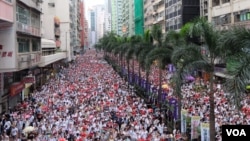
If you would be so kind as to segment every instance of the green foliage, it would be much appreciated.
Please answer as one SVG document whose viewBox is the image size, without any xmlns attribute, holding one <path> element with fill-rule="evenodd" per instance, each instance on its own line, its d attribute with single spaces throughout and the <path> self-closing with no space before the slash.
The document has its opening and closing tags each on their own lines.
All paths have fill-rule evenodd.
<svg viewBox="0 0 250 141">
<path fill-rule="evenodd" d="M 153 25 L 151 34 L 154 40 L 157 41 L 157 46 L 160 47 L 162 46 L 162 36 L 163 38 L 162 30 L 160 25 Z"/>
<path fill-rule="evenodd" d="M 225 53 L 221 56 L 226 60 L 227 65 L 226 66 L 228 74 L 234 78 L 230 79 L 227 79 L 226 84 L 226 86 L 228 90 L 232 95 L 231 101 L 239 108 L 241 107 L 240 101 L 244 98 L 245 98 L 245 92 L 247 83 L 250 79 L 250 56 L 249 52 L 250 48 L 250 30 L 242 27 L 235 27 L 223 33 L 223 37 L 220 39 L 221 47 L 221 51 L 222 49 Z"/>
<path fill-rule="evenodd" d="M 184 37 L 188 36 L 191 24 L 190 22 L 188 23 L 187 23 L 183 26 L 182 27 L 180 31 L 180 35 L 183 37 Z"/>
</svg>

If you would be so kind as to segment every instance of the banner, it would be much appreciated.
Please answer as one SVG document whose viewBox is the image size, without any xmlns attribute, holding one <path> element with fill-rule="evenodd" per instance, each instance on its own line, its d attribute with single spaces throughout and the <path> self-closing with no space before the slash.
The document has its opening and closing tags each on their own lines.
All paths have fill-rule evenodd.
<svg viewBox="0 0 250 141">
<path fill-rule="evenodd" d="M 186 118 L 187 118 L 188 111 L 183 109 L 182 111 L 181 109 L 181 133 L 186 133 L 187 127 L 187 122 L 186 124 L 187 120 Z"/>
<path fill-rule="evenodd" d="M 178 103 L 177 99 L 173 98 L 170 98 L 169 101 L 170 106 L 173 107 L 173 116 L 176 121 L 178 118 Z"/>
<path fill-rule="evenodd" d="M 191 119 L 191 140 L 194 139 L 198 139 L 199 134 L 198 130 L 200 127 L 200 116 L 192 116 Z"/>
<path fill-rule="evenodd" d="M 201 141 L 210 141 L 209 125 L 209 123 L 201 123 L 200 129 L 201 131 Z"/>
</svg>

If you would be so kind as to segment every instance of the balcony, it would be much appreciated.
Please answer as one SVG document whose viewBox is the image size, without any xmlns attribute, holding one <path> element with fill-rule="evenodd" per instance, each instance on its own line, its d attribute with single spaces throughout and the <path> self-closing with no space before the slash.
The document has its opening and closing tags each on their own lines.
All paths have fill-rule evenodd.
<svg viewBox="0 0 250 141">
<path fill-rule="evenodd" d="M 250 29 L 250 21 L 238 21 L 240 22 L 236 22 L 235 21 L 234 26 L 238 26 L 243 27 L 249 29 Z"/>
<path fill-rule="evenodd" d="M 0 2 L 0 8 L 1 6 L 0 11 L 0 24 L 1 24 L 5 22 L 13 23 L 14 20 L 13 15 L 14 15 L 13 12 L 14 11 L 13 8 L 13 4 L 9 2 L 3 0 L 1 1 Z"/>
<path fill-rule="evenodd" d="M 42 0 L 33 0 L 35 1 L 31 0 L 19 0 L 17 1 L 21 2 L 27 6 L 36 10 L 40 12 L 41 12 L 41 8 L 40 3 L 42 3 Z"/>
<path fill-rule="evenodd" d="M 35 27 L 30 26 L 19 22 L 17 22 L 17 31 L 27 34 L 28 34 L 40 37 L 41 36 L 40 29 Z"/>
<path fill-rule="evenodd" d="M 65 59 L 66 57 L 66 53 L 68 52 L 57 52 L 57 53 L 45 56 L 42 56 L 41 59 L 40 63 L 37 65 L 40 67 L 45 67 L 45 66 L 57 61 L 62 60 L 60 59 Z"/>
<path fill-rule="evenodd" d="M 158 17 L 157 20 L 157 22 L 163 21 L 164 20 L 163 15 L 162 17 Z"/>
</svg>

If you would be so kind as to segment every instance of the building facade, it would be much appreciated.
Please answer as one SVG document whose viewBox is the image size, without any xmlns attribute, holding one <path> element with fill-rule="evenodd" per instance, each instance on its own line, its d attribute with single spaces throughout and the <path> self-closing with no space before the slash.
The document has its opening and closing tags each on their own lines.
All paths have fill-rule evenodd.
<svg viewBox="0 0 250 141">
<path fill-rule="evenodd" d="M 157 25 L 161 26 L 163 34 L 164 32 L 165 34 L 165 25 L 166 27 L 165 20 L 165 0 L 144 0 L 144 25 L 145 29 L 151 29 L 152 25 L 158 24 Z"/>
<path fill-rule="evenodd" d="M 218 30 L 226 30 L 230 28 L 232 26 L 241 26 L 246 28 L 250 28 L 250 1 L 248 0 L 224 0 L 208 0 L 208 5 L 212 6 L 211 7 L 211 11 L 208 10 L 208 15 L 209 15 L 208 19 L 216 26 Z"/>
<path fill-rule="evenodd" d="M 200 0 L 194 0 L 190 1 L 184 0 L 166 0 L 166 17 L 165 15 L 166 23 L 166 31 L 173 30 L 178 30 L 184 25 L 188 22 L 189 22 L 195 18 L 199 17 L 200 15 Z"/>
<path fill-rule="evenodd" d="M 96 23 L 95 21 L 96 32 L 95 39 L 96 37 L 95 41 L 98 42 L 100 38 L 102 38 L 104 34 L 105 24 L 104 26 L 105 18 L 105 14 L 104 5 L 97 5 L 93 7 L 95 11 L 96 15 L 95 13 L 95 19 Z"/>
<path fill-rule="evenodd" d="M 90 24 L 89 31 L 89 43 L 90 47 L 94 46 L 95 45 L 97 41 L 96 40 L 96 14 L 94 10 L 93 9 L 89 9 L 88 14 L 89 12 L 89 26 Z"/>
<path fill-rule="evenodd" d="M 111 32 L 111 24 L 112 26 L 111 21 L 111 14 L 112 10 L 111 5 L 111 0 L 105 0 L 105 23 L 104 21 L 105 27 L 105 31 L 104 32 L 106 33 Z"/>
<path fill-rule="evenodd" d="M 123 16 L 122 23 L 122 35 L 125 36 L 130 36 L 134 35 L 134 0 L 129 0 L 127 1 L 123 1 L 122 6 L 122 18 Z"/>
<path fill-rule="evenodd" d="M 85 21 L 86 23 L 85 18 L 85 6 L 83 1 L 81 1 L 80 4 L 80 28 L 79 26 L 80 30 L 80 36 L 81 42 L 80 40 L 81 44 L 80 42 L 81 46 L 80 44 L 81 48 L 81 50 L 85 49 L 83 48 L 86 47 L 86 43 L 85 39 L 87 35 L 86 36 L 85 28 L 85 24 L 86 26 Z"/>
<path fill-rule="evenodd" d="M 85 17 L 84 22 L 85 20 L 84 25 L 84 29 L 83 27 L 85 36 L 84 38 L 84 41 L 85 49 L 89 47 L 89 38 L 88 40 L 89 36 L 89 28 L 87 19 Z"/>
<path fill-rule="evenodd" d="M 134 10 L 133 9 L 134 13 L 134 29 L 135 35 L 143 35 L 144 33 L 144 17 L 143 4 L 143 0 L 134 0 L 134 8 L 133 6 Z"/>
<path fill-rule="evenodd" d="M 24 98 L 28 96 L 30 90 L 34 85 L 36 79 L 39 79 L 39 69 L 37 66 L 41 60 L 41 33 L 40 35 L 41 27 L 40 23 L 41 7 L 41 1 L 37 0 L 2 0 L 0 3 L 0 103 L 0 112 L 6 111 L 16 105 L 16 103 L 21 102 Z"/>
<path fill-rule="evenodd" d="M 122 15 L 123 17 L 122 13 L 123 15 L 122 9 L 123 11 L 122 5 L 123 7 L 123 0 L 111 0 L 111 12 L 112 10 L 111 14 L 112 12 L 111 17 L 111 23 L 112 23 L 111 27 L 113 32 L 121 36 L 123 35 L 122 29 L 123 25 L 123 19 Z"/>
<path fill-rule="evenodd" d="M 81 41 L 81 37 L 80 39 L 81 34 L 81 30 L 80 17 L 80 0 L 71 0 L 69 1 L 70 17 L 70 40 L 71 38 L 70 43 L 70 45 L 73 49 L 73 53 L 71 52 L 72 59 L 75 60 L 75 57 L 76 53 L 80 51 Z"/>
</svg>

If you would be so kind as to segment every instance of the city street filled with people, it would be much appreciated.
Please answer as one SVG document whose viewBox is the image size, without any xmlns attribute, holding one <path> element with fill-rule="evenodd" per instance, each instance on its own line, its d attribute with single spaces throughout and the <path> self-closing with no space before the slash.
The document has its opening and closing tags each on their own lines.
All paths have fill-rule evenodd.
<svg viewBox="0 0 250 141">
<path fill-rule="evenodd" d="M 14 140 L 20 140 L 28 138 L 39 141 L 76 140 L 124 140 L 128 139 L 133 140 L 143 139 L 154 140 L 159 140 L 166 137 L 166 127 L 162 121 L 159 113 L 152 114 L 152 109 L 148 109 L 142 99 L 136 97 L 134 93 L 126 89 L 126 82 L 116 74 L 112 68 L 102 58 L 101 54 L 96 55 L 94 49 L 86 52 L 84 56 L 79 57 L 76 61 L 67 68 L 62 67 L 60 73 L 44 85 L 40 91 L 35 91 L 31 99 L 17 105 L 10 114 L 6 114 L 2 118 L 1 132 L 3 133 L 2 140 L 8 140 L 7 138 Z"/>
<path fill-rule="evenodd" d="M 127 82 L 117 74 L 107 62 L 103 58 L 103 54 L 91 49 L 87 51 L 84 55 L 78 57 L 75 62 L 66 67 L 61 66 L 60 72 L 48 81 L 39 91 L 35 90 L 32 97 L 20 103 L 9 113 L 2 114 L 1 123 L 1 141 L 22 141 L 26 140 L 45 141 L 124 141 L 156 141 L 172 139 L 181 140 L 180 129 L 175 130 L 170 132 L 165 124 L 164 118 L 164 114 L 146 106 L 144 99 L 140 98 L 132 91 L 127 88 Z M 228 94 L 223 91 L 218 84 L 216 94 L 216 106 L 215 110 L 216 116 L 216 123 L 217 139 L 220 140 L 220 126 L 223 124 L 250 124 L 248 99 L 242 102 L 243 110 L 238 112 L 236 108 L 227 101 Z M 197 83 L 195 82 L 185 84 L 182 88 L 183 99 L 183 109 L 188 110 L 188 116 L 193 116 L 197 115 L 201 117 L 202 122 L 209 122 L 209 99 L 202 92 L 198 93 L 194 91 L 194 85 Z M 174 97 L 172 94 L 173 89 L 169 88 L 168 98 Z M 201 85 L 206 85 L 206 82 L 201 81 Z M 168 84 L 168 79 L 166 76 L 165 80 Z"/>
</svg>

